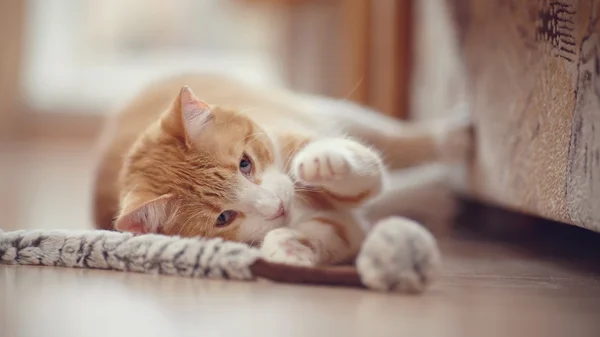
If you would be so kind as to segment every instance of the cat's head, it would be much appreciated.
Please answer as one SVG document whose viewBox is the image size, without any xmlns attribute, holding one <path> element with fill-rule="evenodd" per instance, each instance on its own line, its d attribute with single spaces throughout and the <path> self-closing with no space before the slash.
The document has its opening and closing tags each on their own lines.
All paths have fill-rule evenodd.
<svg viewBox="0 0 600 337">
<path fill-rule="evenodd" d="M 162 233 L 170 235 L 220 237 L 232 240 L 258 243 L 270 229 L 283 226 L 287 220 L 294 190 L 292 181 L 285 173 L 273 141 L 262 129 L 245 115 L 220 107 L 210 106 L 196 98 L 190 88 L 184 87 L 161 118 L 139 138 L 127 155 L 121 175 L 121 210 L 115 222 L 116 230 L 140 233 Z"/>
</svg>

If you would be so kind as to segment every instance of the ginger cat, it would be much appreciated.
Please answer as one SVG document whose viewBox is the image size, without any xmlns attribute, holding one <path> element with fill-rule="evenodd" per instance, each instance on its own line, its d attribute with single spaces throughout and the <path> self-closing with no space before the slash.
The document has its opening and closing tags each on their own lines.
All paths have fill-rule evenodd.
<svg viewBox="0 0 600 337">
<path fill-rule="evenodd" d="M 368 223 L 359 214 L 382 190 L 388 169 L 400 169 L 442 160 L 462 160 L 468 148 L 469 126 L 454 119 L 422 124 L 406 124 L 345 101 L 292 93 L 281 89 L 259 88 L 223 77 L 211 75 L 183 75 L 155 83 L 141 93 L 112 118 L 104 133 L 103 152 L 96 178 L 94 207 L 95 223 L 98 228 L 141 233 L 161 233 L 169 235 L 219 237 L 260 246 L 265 258 L 277 262 L 311 266 L 346 262 L 354 258 L 363 240 Z"/>
</svg>

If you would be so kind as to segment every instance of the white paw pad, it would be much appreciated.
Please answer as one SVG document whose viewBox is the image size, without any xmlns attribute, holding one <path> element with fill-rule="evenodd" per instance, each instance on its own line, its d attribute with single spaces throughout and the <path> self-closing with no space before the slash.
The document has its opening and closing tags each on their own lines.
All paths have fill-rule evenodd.
<svg viewBox="0 0 600 337">
<path fill-rule="evenodd" d="M 263 241 L 261 248 L 261 252 L 262 258 L 270 262 L 301 266 L 314 266 L 317 262 L 317 257 L 314 251 L 309 247 L 302 243 L 296 232 L 287 228 L 279 228 L 268 233 Z"/>
<path fill-rule="evenodd" d="M 399 217 L 393 217 L 378 222 L 365 241 L 357 260 L 356 265 L 363 284 L 372 289 L 384 291 L 393 291 L 422 292 L 430 282 L 440 262 L 440 254 L 435 240 L 431 234 L 423 227 L 411 220 Z"/>
<path fill-rule="evenodd" d="M 310 146 L 299 153 L 295 158 L 293 163 L 294 173 L 299 180 L 306 183 L 320 183 L 335 180 L 344 179 L 350 172 L 350 166 L 345 151 L 328 147 Z"/>
</svg>

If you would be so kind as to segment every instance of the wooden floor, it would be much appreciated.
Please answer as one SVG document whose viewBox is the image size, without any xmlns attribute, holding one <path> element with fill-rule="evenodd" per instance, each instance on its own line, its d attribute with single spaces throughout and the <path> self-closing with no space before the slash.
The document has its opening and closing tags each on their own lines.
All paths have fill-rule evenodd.
<svg viewBox="0 0 600 337">
<path fill-rule="evenodd" d="M 78 336 L 383 336 L 600 336 L 600 240 L 596 234 L 549 224 L 548 231 L 533 230 L 518 239 L 504 233 L 504 237 L 462 230 L 442 241 L 445 264 L 439 280 L 427 293 L 420 296 L 374 293 L 363 290 L 282 285 L 260 282 L 252 283 L 216 281 L 102 271 L 53 268 L 0 266 L 0 337 Z M 50 144 L 39 144 L 12 157 L 8 181 L 4 182 L 6 188 L 19 187 L 12 191 L 10 210 L 4 203 L 0 225 L 5 230 L 20 228 L 89 228 L 88 211 L 91 161 L 87 147 Z M 499 222 L 500 215 L 489 214 L 478 219 L 490 224 Z"/>
</svg>

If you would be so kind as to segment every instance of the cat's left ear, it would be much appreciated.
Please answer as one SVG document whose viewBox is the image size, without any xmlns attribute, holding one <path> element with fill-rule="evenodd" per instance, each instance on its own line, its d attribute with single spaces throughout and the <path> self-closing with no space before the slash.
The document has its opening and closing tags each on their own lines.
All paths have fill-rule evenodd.
<svg viewBox="0 0 600 337">
<path fill-rule="evenodd" d="M 189 86 L 184 86 L 181 90 L 179 97 L 180 101 L 180 111 L 183 127 L 188 138 L 194 139 L 200 135 L 207 126 L 213 122 L 213 114 L 209 105 L 205 102 L 197 98 Z"/>
<path fill-rule="evenodd" d="M 191 143 L 195 139 L 205 131 L 212 124 L 214 116 L 210 106 L 202 100 L 198 99 L 189 86 L 184 86 L 180 91 L 178 95 L 173 102 L 167 113 L 162 120 L 162 127 L 167 131 Z"/>
</svg>

